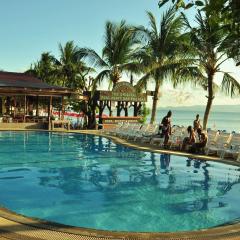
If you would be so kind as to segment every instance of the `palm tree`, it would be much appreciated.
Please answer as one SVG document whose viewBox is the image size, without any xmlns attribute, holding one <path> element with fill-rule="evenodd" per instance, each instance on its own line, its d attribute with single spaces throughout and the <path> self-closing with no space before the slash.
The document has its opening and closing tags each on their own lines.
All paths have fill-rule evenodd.
<svg viewBox="0 0 240 240">
<path fill-rule="evenodd" d="M 99 54 L 92 49 L 88 48 L 82 48 L 80 51 L 82 56 L 85 58 L 96 67 L 101 69 L 101 71 L 96 77 L 95 81 L 99 83 L 104 79 L 108 79 L 110 84 L 111 85 L 115 86 L 120 79 L 123 71 L 138 72 L 139 70 L 136 66 L 132 61 L 132 55 L 134 51 L 133 46 L 137 43 L 133 36 L 133 32 L 131 30 L 131 26 L 127 25 L 125 21 L 121 21 L 120 24 L 110 22 L 106 22 L 105 29 L 105 43 L 104 47 L 102 51 L 102 56 L 98 55 Z"/>
<path fill-rule="evenodd" d="M 45 52 L 41 54 L 41 56 L 40 60 L 35 63 L 32 65 L 31 65 L 30 69 L 25 72 L 28 74 L 30 74 L 35 76 L 39 78 L 45 82 L 49 84 L 53 85 L 57 84 L 57 80 L 56 78 L 57 72 L 57 68 L 56 63 L 57 61 L 53 55 L 52 56 L 49 52 Z"/>
<path fill-rule="evenodd" d="M 90 71 L 93 71 L 93 69 L 86 66 L 86 64 L 82 61 L 82 57 L 80 53 L 80 50 L 78 46 L 75 46 L 73 41 L 69 41 L 63 47 L 60 43 L 59 45 L 60 55 L 60 59 L 57 63 L 58 67 L 58 75 L 61 80 L 62 78 L 62 86 L 69 87 L 69 88 L 78 89 L 83 87 L 84 85 L 85 84 L 81 81 L 85 81 L 84 78 Z"/>
<path fill-rule="evenodd" d="M 199 10 L 196 16 L 197 27 L 192 27 L 185 16 L 185 22 L 187 26 L 190 30 L 191 40 L 191 45 L 192 49 L 195 53 L 196 58 L 195 61 L 195 65 L 202 71 L 203 75 L 202 81 L 199 83 L 204 86 L 208 93 L 207 98 L 207 103 L 204 115 L 203 124 L 203 128 L 206 129 L 208 120 L 214 97 L 215 92 L 214 89 L 215 84 L 214 80 L 216 73 L 220 72 L 224 74 L 224 79 L 229 78 L 230 75 L 220 69 L 223 63 L 230 58 L 224 54 L 223 50 L 223 43 L 226 36 L 224 29 L 221 24 L 221 22 L 217 14 L 209 14 L 205 12 L 205 17 Z M 206 7 L 208 3 L 206 0 Z"/>
<path fill-rule="evenodd" d="M 63 46 L 59 43 L 60 56 L 59 60 L 48 52 L 42 53 L 40 60 L 35 63 L 31 65 L 30 69 L 25 72 L 31 74 L 37 77 L 50 84 L 55 85 L 72 88 L 73 89 L 84 90 L 86 86 L 86 80 L 87 82 L 86 76 L 90 73 L 94 71 L 94 69 L 89 67 L 82 61 L 82 57 L 77 46 L 75 46 L 73 41 L 69 41 Z"/>
<path fill-rule="evenodd" d="M 135 54 L 135 58 L 139 60 L 145 73 L 144 73 L 143 77 L 139 80 L 138 85 L 140 88 L 147 85 L 148 80 L 153 80 L 155 84 L 151 117 L 151 123 L 155 122 L 157 108 L 160 92 L 160 88 L 165 80 L 173 76 L 177 69 L 182 66 L 186 63 L 186 59 L 183 59 L 186 54 L 184 50 L 184 43 L 186 39 L 185 35 L 181 33 L 183 25 L 183 21 L 181 17 L 177 17 L 175 8 L 172 7 L 163 14 L 160 21 L 159 28 L 155 18 L 151 12 L 147 12 L 149 18 L 150 30 L 142 26 L 135 28 L 136 36 L 144 41 L 145 45 Z"/>
</svg>

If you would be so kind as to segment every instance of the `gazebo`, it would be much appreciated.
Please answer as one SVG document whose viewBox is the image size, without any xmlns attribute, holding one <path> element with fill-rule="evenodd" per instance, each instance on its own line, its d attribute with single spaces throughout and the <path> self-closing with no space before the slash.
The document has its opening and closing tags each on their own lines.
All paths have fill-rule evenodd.
<svg viewBox="0 0 240 240">
<path fill-rule="evenodd" d="M 139 92 L 137 88 L 130 83 L 126 81 L 121 81 L 116 84 L 111 91 L 98 90 L 94 92 L 94 95 L 89 91 L 83 93 L 83 95 L 89 99 L 91 98 L 94 106 L 99 109 L 99 123 L 100 127 L 106 128 L 110 128 L 119 122 L 123 122 L 123 121 L 135 123 L 141 119 L 141 116 L 139 116 L 143 103 L 147 101 L 147 96 L 153 96 L 153 91 Z M 105 110 L 108 110 L 109 114 L 107 117 L 103 114 Z M 129 109 L 132 109 L 132 116 L 129 116 Z M 116 116 L 113 116 L 113 110 L 116 109 Z"/>
<path fill-rule="evenodd" d="M 74 92 L 70 89 L 56 86 L 51 86 L 37 78 L 26 74 L 21 73 L 9 72 L 0 72 L 0 128 L 50 128 L 51 119 L 52 115 L 53 105 L 57 106 L 59 110 L 59 119 L 64 121 L 64 99 L 69 96 Z"/>
</svg>

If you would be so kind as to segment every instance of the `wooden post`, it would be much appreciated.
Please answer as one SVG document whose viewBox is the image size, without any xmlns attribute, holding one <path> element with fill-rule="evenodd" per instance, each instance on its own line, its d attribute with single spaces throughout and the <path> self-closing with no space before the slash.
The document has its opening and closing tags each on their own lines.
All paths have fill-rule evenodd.
<svg viewBox="0 0 240 240">
<path fill-rule="evenodd" d="M 110 105 L 109 112 L 109 116 L 112 116 L 112 101 L 110 99 Z"/>
<path fill-rule="evenodd" d="M 26 110 L 27 112 L 26 105 L 26 95 L 24 95 L 24 123 L 26 120 Z"/>
<path fill-rule="evenodd" d="M 39 116 L 39 96 L 37 96 L 36 103 L 36 116 Z"/>
<path fill-rule="evenodd" d="M 134 102 L 134 106 L 133 115 L 135 117 L 137 117 L 138 113 L 138 107 L 137 102 Z"/>
<path fill-rule="evenodd" d="M 17 106 L 16 101 L 16 96 L 14 96 L 14 113 L 13 115 L 15 118 L 16 114 L 16 104 Z"/>
<path fill-rule="evenodd" d="M 125 102 L 124 110 L 125 112 L 125 117 L 128 117 L 128 102 Z"/>
<path fill-rule="evenodd" d="M 103 101 L 100 100 L 99 109 L 99 117 L 98 128 L 101 129 L 103 128 L 102 123 L 103 123 L 102 116 L 104 108 L 104 106 Z"/>
<path fill-rule="evenodd" d="M 0 114 L 3 114 L 3 97 L 0 97 Z"/>
<path fill-rule="evenodd" d="M 122 102 L 118 101 L 117 106 L 117 116 L 119 117 L 121 113 L 121 103 Z"/>
<path fill-rule="evenodd" d="M 64 120 L 64 116 L 65 108 L 64 96 L 62 96 L 62 103 L 61 116 L 61 120 Z"/>
<path fill-rule="evenodd" d="M 49 99 L 48 110 L 48 127 L 50 131 L 51 129 L 51 123 L 52 109 L 52 97 L 51 95 Z"/>
</svg>

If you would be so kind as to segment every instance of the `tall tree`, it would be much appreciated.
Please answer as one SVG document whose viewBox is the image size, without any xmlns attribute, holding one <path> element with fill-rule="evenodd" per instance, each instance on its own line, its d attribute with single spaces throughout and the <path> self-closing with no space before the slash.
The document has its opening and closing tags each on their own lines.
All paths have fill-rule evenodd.
<svg viewBox="0 0 240 240">
<path fill-rule="evenodd" d="M 49 52 L 45 52 L 41 54 L 41 56 L 40 60 L 35 63 L 31 65 L 30 69 L 25 72 L 28 74 L 30 74 L 35 76 L 39 78 L 45 82 L 52 85 L 57 85 L 59 84 L 56 77 L 57 73 L 57 67 L 56 63 L 57 61 L 53 55 L 52 56 Z"/>
<path fill-rule="evenodd" d="M 147 12 L 149 20 L 150 28 L 148 29 L 142 26 L 135 29 L 137 38 L 142 39 L 143 47 L 134 55 L 140 62 L 144 71 L 143 77 L 139 80 L 138 85 L 139 87 L 146 86 L 148 81 L 153 80 L 155 84 L 151 117 L 151 123 L 155 122 L 156 114 L 160 91 L 160 88 L 164 81 L 172 77 L 173 76 L 177 68 L 181 67 L 185 62 L 186 59 L 183 59 L 186 53 L 184 50 L 184 43 L 186 39 L 185 35 L 181 33 L 183 25 L 183 21 L 181 17 L 176 16 L 176 10 L 172 7 L 163 14 L 161 18 L 159 25 L 151 12 Z"/>
<path fill-rule="evenodd" d="M 159 7 L 161 7 L 167 3 L 172 2 L 177 9 L 184 9 L 186 10 L 194 6 L 198 9 L 210 15 L 213 14 L 219 14 L 219 20 L 223 25 L 227 34 L 227 36 L 224 42 L 224 46 L 226 54 L 231 58 L 232 58 L 236 61 L 236 65 L 239 66 L 240 64 L 240 6 L 240 0 L 159 0 Z"/>
<path fill-rule="evenodd" d="M 63 46 L 59 43 L 60 59 L 58 59 L 54 56 L 47 52 L 42 54 L 40 60 L 35 63 L 31 65 L 30 69 L 25 72 L 31 74 L 37 77 L 50 84 L 55 85 L 71 88 L 77 90 L 83 90 L 86 86 L 86 81 L 88 81 L 86 77 L 88 74 L 94 71 L 94 69 L 87 66 L 82 60 L 82 56 L 79 51 L 79 47 L 75 45 L 73 41 L 69 41 Z"/>
<path fill-rule="evenodd" d="M 85 63 L 82 60 L 82 55 L 80 54 L 80 50 L 78 46 L 74 45 L 74 41 L 69 41 L 63 46 L 59 43 L 60 59 L 61 60 L 57 61 L 58 69 L 58 77 L 63 80 L 62 81 L 62 86 L 69 87 L 69 88 L 78 89 L 82 87 L 84 87 L 84 85 L 81 81 L 85 81 L 84 76 L 88 73 L 94 69 L 87 67 Z"/>
<path fill-rule="evenodd" d="M 100 73 L 96 77 L 96 82 L 100 83 L 103 79 L 107 79 L 111 85 L 115 85 L 120 79 L 123 71 L 136 72 L 140 71 L 132 61 L 132 55 L 134 51 L 134 45 L 137 43 L 135 39 L 131 30 L 131 26 L 127 25 L 125 21 L 121 21 L 120 23 L 114 23 L 107 21 L 105 27 L 105 33 L 104 37 L 105 41 L 104 47 L 102 51 L 102 56 L 98 55 L 99 54 L 92 49 L 88 48 L 82 48 L 80 51 L 83 57 L 85 58 L 96 67 L 101 69 Z"/>
<path fill-rule="evenodd" d="M 226 36 L 222 23 L 219 18 L 219 14 L 209 14 L 209 12 L 201 12 L 199 10 L 196 16 L 196 20 L 197 26 L 192 27 L 185 16 L 185 22 L 187 26 L 190 30 L 191 40 L 191 46 L 196 55 L 195 64 L 204 73 L 205 79 L 201 84 L 206 87 L 207 93 L 207 103 L 204 115 L 203 124 L 203 128 L 206 129 L 214 97 L 214 80 L 216 73 L 220 72 L 224 74 L 224 79 L 231 75 L 227 73 L 222 71 L 221 68 L 222 64 L 230 58 L 222 51 L 223 47 L 223 43 Z"/>
</svg>

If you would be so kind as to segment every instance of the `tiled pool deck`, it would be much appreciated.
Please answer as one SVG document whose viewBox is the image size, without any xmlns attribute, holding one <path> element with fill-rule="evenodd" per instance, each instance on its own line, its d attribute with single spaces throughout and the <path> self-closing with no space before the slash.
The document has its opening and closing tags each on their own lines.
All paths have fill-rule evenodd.
<svg viewBox="0 0 240 240">
<path fill-rule="evenodd" d="M 152 239 L 161 240 L 240 240 L 240 223 L 214 228 L 198 231 L 189 232 L 167 233 L 142 233 L 120 232 L 101 231 L 89 229 L 66 226 L 62 225 L 29 218 L 13 213 L 6 209 L 0 208 L 0 239 L 25 240 L 48 240 L 52 239 L 61 240 L 101 240 L 119 239 L 130 240 L 148 240 Z M 159 150 L 157 146 L 151 146 L 148 144 L 142 144 L 124 140 L 114 137 L 109 137 L 117 143 L 143 150 L 161 153 L 168 153 L 176 155 L 207 160 L 220 161 L 219 158 L 200 155 L 192 155 L 192 154 L 163 150 Z M 99 135 L 99 131 L 68 131 L 72 133 L 82 133 Z M 236 165 L 240 165 L 240 163 L 234 161 L 226 160 L 221 162 L 227 162 Z M 7 129 L 10 130 L 17 130 L 15 129 Z"/>
</svg>

